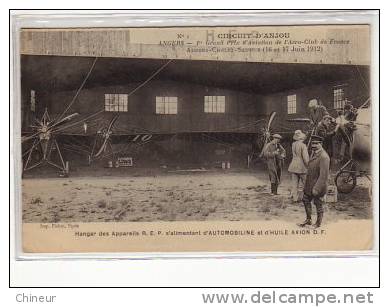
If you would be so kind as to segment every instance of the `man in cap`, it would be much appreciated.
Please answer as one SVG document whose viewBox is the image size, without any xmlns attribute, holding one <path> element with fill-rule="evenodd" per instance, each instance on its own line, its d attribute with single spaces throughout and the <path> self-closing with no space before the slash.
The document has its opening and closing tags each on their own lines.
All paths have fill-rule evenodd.
<svg viewBox="0 0 389 307">
<path fill-rule="evenodd" d="M 265 145 L 263 152 L 263 156 L 266 161 L 270 180 L 271 184 L 271 194 L 277 195 L 278 186 L 280 182 L 282 171 L 282 166 L 283 160 L 286 156 L 286 152 L 280 143 L 281 138 L 282 139 L 281 135 L 277 134 L 273 134 L 270 142 Z"/>
<path fill-rule="evenodd" d="M 333 118 L 329 115 L 325 115 L 322 119 L 318 124 L 316 129 L 316 133 L 315 134 L 322 137 L 323 139 L 329 136 L 333 136 L 335 133 L 335 129 L 332 129 L 331 126 L 333 122 L 335 122 L 334 118 Z"/>
<path fill-rule="evenodd" d="M 332 139 L 336 132 L 336 128 L 332 128 L 332 122 L 335 120 L 329 115 L 324 115 L 322 119 L 317 126 L 314 134 L 323 138 L 323 146 L 327 153 L 331 155 L 332 153 Z"/>
<path fill-rule="evenodd" d="M 330 158 L 322 146 L 323 138 L 314 134 L 311 139 L 312 147 L 313 152 L 308 164 L 307 174 L 304 189 L 303 203 L 305 208 L 306 216 L 306 220 L 298 226 L 304 227 L 307 225 L 312 225 L 311 217 L 312 213 L 312 207 L 311 202 L 315 203 L 317 214 L 317 220 L 313 227 L 317 228 L 320 227 L 323 219 L 323 204 L 322 197 L 327 193 L 327 183 L 329 172 Z"/>
</svg>

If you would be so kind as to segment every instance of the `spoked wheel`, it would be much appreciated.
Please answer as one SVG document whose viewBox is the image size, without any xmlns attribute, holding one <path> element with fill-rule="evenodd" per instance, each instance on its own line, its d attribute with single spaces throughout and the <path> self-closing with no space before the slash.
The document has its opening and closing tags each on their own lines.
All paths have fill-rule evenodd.
<svg viewBox="0 0 389 307">
<path fill-rule="evenodd" d="M 336 174 L 335 181 L 338 191 L 345 194 L 352 192 L 356 185 L 357 181 L 356 174 L 354 171 L 346 170 L 342 170 Z"/>
</svg>

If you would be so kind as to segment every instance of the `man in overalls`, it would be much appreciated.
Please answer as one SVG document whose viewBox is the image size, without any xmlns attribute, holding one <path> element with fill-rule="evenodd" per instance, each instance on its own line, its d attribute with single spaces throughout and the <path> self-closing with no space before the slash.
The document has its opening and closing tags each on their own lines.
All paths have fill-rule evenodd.
<svg viewBox="0 0 389 307">
<path fill-rule="evenodd" d="M 277 134 L 273 134 L 270 142 L 265 145 L 263 152 L 263 158 L 265 159 L 267 166 L 270 180 L 271 184 L 271 195 L 277 195 L 277 190 L 281 179 L 283 159 L 285 158 L 286 154 L 285 150 L 280 143 L 281 138 L 282 139 L 281 135 Z"/>
</svg>

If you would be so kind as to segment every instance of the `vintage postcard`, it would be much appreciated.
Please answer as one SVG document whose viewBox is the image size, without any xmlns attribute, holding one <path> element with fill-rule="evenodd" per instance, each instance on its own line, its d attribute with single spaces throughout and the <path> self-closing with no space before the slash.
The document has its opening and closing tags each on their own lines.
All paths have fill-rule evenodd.
<svg viewBox="0 0 389 307">
<path fill-rule="evenodd" d="M 23 253 L 142 252 L 235 252 L 366 251 L 374 248 L 374 207 L 379 205 L 372 193 L 374 178 L 372 168 L 372 111 L 379 102 L 371 99 L 371 30 L 369 25 L 339 25 L 125 28 L 24 28 L 20 30 L 21 116 L 20 146 L 21 168 L 20 216 L 22 225 Z"/>
</svg>

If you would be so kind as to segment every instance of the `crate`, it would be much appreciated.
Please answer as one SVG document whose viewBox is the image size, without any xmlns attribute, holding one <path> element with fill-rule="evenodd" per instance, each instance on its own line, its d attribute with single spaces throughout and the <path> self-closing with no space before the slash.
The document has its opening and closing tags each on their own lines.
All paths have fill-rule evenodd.
<svg viewBox="0 0 389 307">
<path fill-rule="evenodd" d="M 229 161 L 224 162 L 224 161 L 221 163 L 222 169 L 230 169 L 231 167 L 231 165 Z"/>
<path fill-rule="evenodd" d="M 118 167 L 132 167 L 133 165 L 133 158 L 131 157 L 120 157 L 117 159 L 117 163 Z"/>
</svg>

